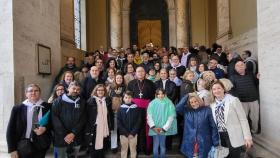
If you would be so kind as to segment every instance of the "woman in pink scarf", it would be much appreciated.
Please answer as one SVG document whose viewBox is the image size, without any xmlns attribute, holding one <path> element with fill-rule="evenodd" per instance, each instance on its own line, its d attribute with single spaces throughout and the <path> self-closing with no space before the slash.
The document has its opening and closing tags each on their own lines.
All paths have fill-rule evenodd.
<svg viewBox="0 0 280 158">
<path fill-rule="evenodd" d="M 113 130 L 113 117 L 114 119 L 112 108 L 112 103 L 110 98 L 105 96 L 107 96 L 107 94 L 106 87 L 102 84 L 98 84 L 94 89 L 90 97 L 87 102 L 87 125 L 85 133 L 85 140 L 88 144 L 91 158 L 105 158 L 104 149 L 106 147 L 109 136 L 111 130 Z"/>
</svg>

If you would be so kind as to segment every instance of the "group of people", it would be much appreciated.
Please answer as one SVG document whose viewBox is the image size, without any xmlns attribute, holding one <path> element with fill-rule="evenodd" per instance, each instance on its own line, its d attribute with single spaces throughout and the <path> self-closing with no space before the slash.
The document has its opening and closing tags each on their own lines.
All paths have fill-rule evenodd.
<svg viewBox="0 0 280 158">
<path fill-rule="evenodd" d="M 248 150 L 253 144 L 251 133 L 256 135 L 259 131 L 259 107 L 257 61 L 251 57 L 251 51 L 246 51 L 241 54 L 230 52 L 225 53 L 219 45 L 213 44 L 212 48 L 207 49 L 203 46 L 192 48 L 158 48 L 149 43 L 141 50 L 135 45 L 130 49 L 122 49 L 118 50 L 110 48 L 107 53 L 102 49 L 87 54 L 81 67 L 77 68 L 74 57 L 68 57 L 65 65 L 54 80 L 53 91 L 47 103 L 41 99 L 41 90 L 38 84 L 29 84 L 25 90 L 26 99 L 19 105 L 13 107 L 7 129 L 7 136 L 8 150 L 12 158 L 44 158 L 52 142 L 54 147 L 54 158 L 78 157 L 80 150 L 86 150 L 92 158 L 104 158 L 108 149 L 116 153 L 120 147 L 122 158 L 130 157 L 136 158 L 138 153 L 142 152 L 148 155 L 152 152 L 154 158 L 164 158 L 167 150 L 177 150 L 173 148 L 174 137 L 179 138 L 180 150 L 183 155 L 188 158 L 196 157 L 201 158 L 214 157 L 215 153 L 223 150 L 226 158 L 236 158 L 240 157 L 244 145 Z"/>
</svg>

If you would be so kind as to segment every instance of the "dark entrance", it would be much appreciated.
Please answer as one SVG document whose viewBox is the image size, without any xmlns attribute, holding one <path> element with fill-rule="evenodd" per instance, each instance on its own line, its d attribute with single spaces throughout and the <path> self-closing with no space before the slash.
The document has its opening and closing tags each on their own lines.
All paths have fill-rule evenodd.
<svg viewBox="0 0 280 158">
<path fill-rule="evenodd" d="M 136 44 L 140 47 L 141 47 L 145 46 L 142 44 L 145 40 L 149 42 L 159 43 L 163 46 L 169 47 L 169 31 L 168 12 L 168 8 L 167 4 L 165 0 L 133 0 L 130 7 L 130 35 L 131 35 L 130 39 L 131 44 Z M 159 36 L 157 31 L 160 27 L 160 32 L 161 34 Z M 160 22 L 159 24 L 154 23 L 157 21 L 161 21 Z M 147 21 L 147 24 L 143 23 L 143 22 Z M 139 45 L 139 44 L 140 40 L 141 41 L 141 45 Z M 145 31 L 143 32 L 139 32 L 143 30 Z M 159 38 L 161 39 L 156 39 Z"/>
</svg>

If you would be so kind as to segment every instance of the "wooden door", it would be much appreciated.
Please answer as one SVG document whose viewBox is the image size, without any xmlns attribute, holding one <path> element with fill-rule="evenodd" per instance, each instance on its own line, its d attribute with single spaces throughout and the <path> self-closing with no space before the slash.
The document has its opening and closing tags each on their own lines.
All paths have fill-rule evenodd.
<svg viewBox="0 0 280 158">
<path fill-rule="evenodd" d="M 154 46 L 162 46 L 161 35 L 161 20 L 139 20 L 138 23 L 138 44 L 140 47 L 141 48 L 146 45 L 145 44 L 149 43 L 153 43 Z"/>
</svg>

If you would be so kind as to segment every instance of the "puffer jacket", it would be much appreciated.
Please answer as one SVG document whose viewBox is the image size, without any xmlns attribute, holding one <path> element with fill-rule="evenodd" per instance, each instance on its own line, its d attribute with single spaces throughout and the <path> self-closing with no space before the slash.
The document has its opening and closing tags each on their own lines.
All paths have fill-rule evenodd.
<svg viewBox="0 0 280 158">
<path fill-rule="evenodd" d="M 181 100 L 176 106 L 176 112 L 183 116 L 184 118 L 184 126 L 183 139 L 181 147 L 181 151 L 185 156 L 189 157 L 193 157 L 193 151 L 195 143 L 196 138 L 197 139 L 198 145 L 198 152 L 199 158 L 207 158 L 207 156 L 212 146 L 218 146 L 219 144 L 219 136 L 217 128 L 212 115 L 212 111 L 210 107 L 204 106 L 199 107 L 198 109 L 194 109 L 187 107 L 186 106 L 185 102 L 186 97 L 183 98 L 181 103 Z"/>
</svg>

